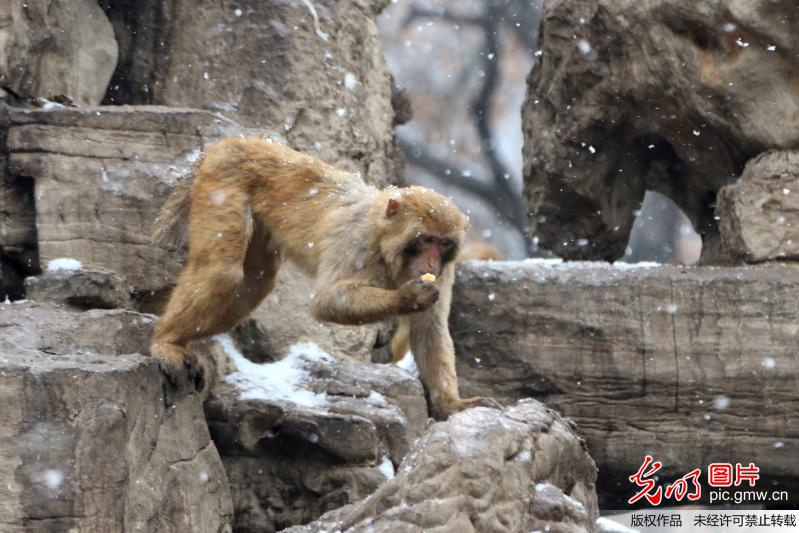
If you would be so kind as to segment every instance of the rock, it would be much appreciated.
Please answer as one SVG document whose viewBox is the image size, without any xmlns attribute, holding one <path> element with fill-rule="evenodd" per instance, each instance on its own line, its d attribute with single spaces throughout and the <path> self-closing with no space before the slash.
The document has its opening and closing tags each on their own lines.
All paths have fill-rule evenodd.
<svg viewBox="0 0 799 533">
<path fill-rule="evenodd" d="M 799 59 L 790 52 L 799 46 L 799 34 L 783 21 L 794 18 L 794 5 L 763 0 L 719 2 L 695 2 L 688 0 L 591 0 L 583 2 L 548 0 L 544 2 L 541 35 L 542 62 L 533 69 L 528 81 L 528 97 L 523 107 L 525 192 L 531 227 L 543 247 L 569 259 L 616 259 L 623 256 L 635 215 L 647 189 L 659 192 L 674 200 L 704 237 L 703 261 L 721 260 L 714 206 L 719 189 L 737 179 L 748 159 L 768 149 L 795 148 L 799 143 L 799 92 L 791 74 L 799 69 Z"/>
<path fill-rule="evenodd" d="M 119 275 L 110 271 L 80 269 L 76 270 L 48 270 L 41 275 L 26 278 L 25 283 L 27 299 L 34 301 L 61 303 L 81 309 L 100 308 L 124 308 L 128 309 L 132 307 L 131 289 Z"/>
<path fill-rule="evenodd" d="M 17 96 L 50 98 L 65 95 L 80 105 L 97 105 L 103 98 L 117 63 L 118 49 L 111 24 L 96 0 L 55 0 L 44 3 L 28 2 L 9 2 L 0 17 L 0 84 Z"/>
<path fill-rule="evenodd" d="M 767 151 L 748 162 L 739 181 L 720 190 L 716 210 L 719 220 L 721 238 L 725 252 L 735 257 L 755 262 L 777 259 L 799 259 L 799 160 L 799 151 Z"/>
<path fill-rule="evenodd" d="M 37 531 L 180 531 L 185 530 L 209 532 L 230 531 L 232 507 L 226 476 L 218 454 L 210 439 L 198 395 L 166 388 L 157 363 L 141 354 L 149 342 L 154 317 L 124 310 L 98 310 L 75 312 L 49 304 L 14 303 L 0 306 L 0 401 L 5 406 L 0 412 L 0 477 L 0 520 L 6 533 Z"/>
<path fill-rule="evenodd" d="M 74 258 L 89 268 L 100 268 L 117 272 L 138 292 L 159 291 L 170 285 L 183 260 L 183 251 L 152 246 L 151 226 L 161 206 L 177 180 L 189 172 L 203 145 L 211 139 L 243 131 L 239 126 L 221 116 L 197 110 L 156 108 L 104 107 L 100 108 L 66 108 L 50 110 L 11 109 L 7 144 L 10 151 L 9 165 L 12 176 L 29 176 L 35 179 L 36 201 L 36 224 L 39 253 L 42 264 L 57 258 Z"/>
<path fill-rule="evenodd" d="M 386 480 L 385 471 L 393 472 L 421 432 L 427 420 L 427 408 L 420 381 L 395 366 L 352 363 L 336 360 L 320 351 L 316 345 L 296 345 L 286 358 L 276 363 L 260 365 L 247 361 L 235 348 L 230 337 L 224 336 L 218 339 L 224 350 L 216 353 L 220 376 L 206 404 L 206 415 L 213 439 L 220 451 L 230 481 L 235 507 L 235 530 L 240 531 L 273 531 L 314 519 L 326 511 L 365 497 Z"/>
<path fill-rule="evenodd" d="M 363 175 L 369 182 L 381 185 L 401 182 L 401 161 L 394 139 L 390 81 L 374 21 L 377 4 L 366 0 L 314 0 L 296 2 L 253 0 L 191 3 L 149 0 L 133 3 L 123 0 L 113 0 L 104 3 L 120 42 L 120 66 L 112 80 L 107 103 L 148 104 L 196 107 L 220 112 L 246 126 L 281 131 L 290 145 L 300 150 L 321 156 L 324 160 Z"/>
<path fill-rule="evenodd" d="M 799 398 L 795 340 L 799 327 L 799 268 L 786 265 L 738 268 L 700 267 L 695 268 L 610 266 L 604 263 L 563 263 L 531 260 L 523 262 L 470 263 L 459 265 L 451 316 L 451 329 L 456 347 L 461 395 L 492 395 L 504 403 L 534 396 L 574 420 L 600 470 L 599 496 L 609 498 L 603 508 L 613 508 L 631 496 L 628 477 L 637 471 L 647 453 L 664 463 L 661 479 L 672 479 L 706 464 L 724 450 L 724 462 L 755 463 L 771 487 L 796 494 L 799 487 L 799 436 L 791 430 L 799 420 L 794 404 Z"/>
<path fill-rule="evenodd" d="M 422 437 L 400 466 L 396 474 L 365 499 L 326 514 L 316 522 L 286 530 L 291 533 L 322 531 L 370 532 L 423 531 L 493 532 L 547 530 L 554 531 L 593 531 L 598 514 L 595 488 L 596 468 L 584 445 L 564 419 L 537 401 L 522 402 L 499 413 L 492 409 L 476 408 L 455 414 L 447 421 L 434 424 Z"/>
</svg>

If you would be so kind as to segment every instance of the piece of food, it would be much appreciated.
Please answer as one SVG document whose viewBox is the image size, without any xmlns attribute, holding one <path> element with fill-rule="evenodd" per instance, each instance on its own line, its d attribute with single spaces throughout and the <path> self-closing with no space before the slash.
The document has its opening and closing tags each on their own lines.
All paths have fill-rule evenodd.
<svg viewBox="0 0 799 533">
<path fill-rule="evenodd" d="M 421 274 L 420 280 L 426 282 L 434 282 L 436 281 L 436 277 L 434 274 L 430 273 L 426 273 L 422 275 Z"/>
</svg>

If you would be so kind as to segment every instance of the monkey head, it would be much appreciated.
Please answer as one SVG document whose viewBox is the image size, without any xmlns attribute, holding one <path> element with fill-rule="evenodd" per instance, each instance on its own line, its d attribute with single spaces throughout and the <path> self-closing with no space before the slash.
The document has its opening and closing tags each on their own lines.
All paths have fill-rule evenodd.
<svg viewBox="0 0 799 533">
<path fill-rule="evenodd" d="M 465 231 L 468 225 L 468 218 L 447 197 L 423 187 L 411 187 L 407 188 L 386 190 L 379 201 L 383 211 L 381 218 L 380 247 L 391 278 L 397 283 L 419 278 L 422 274 L 429 273 L 439 276 L 444 268 L 455 260 L 464 237 Z"/>
</svg>

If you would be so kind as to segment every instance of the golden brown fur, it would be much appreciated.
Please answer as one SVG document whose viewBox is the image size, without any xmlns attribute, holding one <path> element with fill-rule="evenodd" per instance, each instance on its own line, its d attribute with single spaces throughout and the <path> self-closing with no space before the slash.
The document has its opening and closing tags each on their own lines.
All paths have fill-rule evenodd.
<svg viewBox="0 0 799 533">
<path fill-rule="evenodd" d="M 472 405 L 498 405 L 493 400 L 480 398 L 460 399 L 458 392 L 453 348 L 447 325 L 454 271 L 453 263 L 442 260 L 435 284 L 418 280 L 422 267 L 437 259 L 446 244 L 461 243 L 468 220 L 451 201 L 435 192 L 418 187 L 377 190 L 356 177 L 278 143 L 258 138 L 227 138 L 206 148 L 192 184 L 182 185 L 166 203 L 155 234 L 166 237 L 180 234 L 175 230 L 188 210 L 188 259 L 155 332 L 152 351 L 173 381 L 185 370 L 195 380 L 202 377 L 202 369 L 186 347 L 188 342 L 229 330 L 248 315 L 272 289 L 281 261 L 288 259 L 316 278 L 312 312 L 317 319 L 352 325 L 381 321 L 397 314 L 409 319 L 410 342 L 423 382 L 430 394 L 432 413 L 439 418 Z M 411 258 L 407 248 L 422 236 L 433 235 L 421 258 Z"/>
</svg>

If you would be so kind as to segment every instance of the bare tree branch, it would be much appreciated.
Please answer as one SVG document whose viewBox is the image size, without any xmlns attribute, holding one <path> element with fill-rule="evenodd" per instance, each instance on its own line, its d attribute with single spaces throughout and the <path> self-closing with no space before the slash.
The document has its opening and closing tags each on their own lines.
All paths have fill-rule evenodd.
<svg viewBox="0 0 799 533">
<path fill-rule="evenodd" d="M 400 138 L 400 143 L 410 163 L 426 171 L 442 182 L 453 185 L 476 196 L 495 209 L 498 215 L 505 219 L 524 236 L 527 236 L 526 217 L 521 196 L 514 191 L 510 180 L 511 172 L 499 157 L 489 123 L 489 116 L 501 79 L 499 68 L 503 52 L 500 40 L 500 30 L 505 26 L 531 51 L 537 40 L 537 32 L 530 31 L 538 17 L 539 5 L 528 0 L 485 0 L 483 12 L 479 16 L 463 15 L 446 9 L 436 10 L 413 6 L 403 22 L 404 27 L 419 18 L 430 18 L 448 21 L 456 24 L 480 27 L 484 35 L 484 47 L 480 64 L 483 80 L 478 92 L 469 107 L 472 121 L 477 131 L 481 148 L 491 172 L 490 179 L 480 179 L 466 175 L 445 160 L 435 155 L 428 149 L 406 139 Z"/>
<path fill-rule="evenodd" d="M 477 178 L 462 169 L 435 155 L 428 149 L 422 147 L 417 143 L 399 136 L 399 143 L 409 164 L 413 165 L 425 171 L 434 178 L 446 184 L 455 186 L 477 197 L 482 201 L 494 208 L 497 214 L 523 235 L 526 235 L 526 225 L 520 197 L 513 193 L 509 194 L 496 188 L 490 180 Z"/>
</svg>

